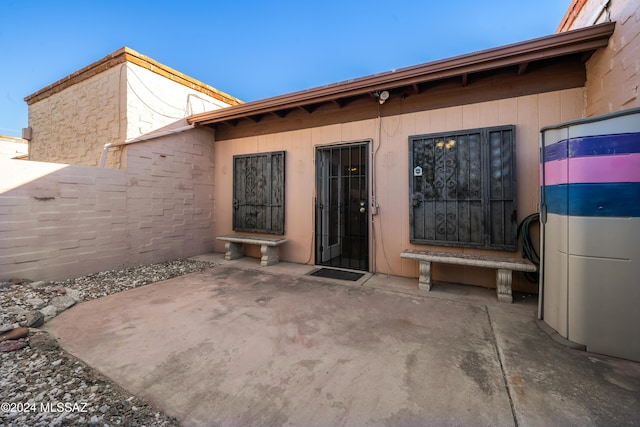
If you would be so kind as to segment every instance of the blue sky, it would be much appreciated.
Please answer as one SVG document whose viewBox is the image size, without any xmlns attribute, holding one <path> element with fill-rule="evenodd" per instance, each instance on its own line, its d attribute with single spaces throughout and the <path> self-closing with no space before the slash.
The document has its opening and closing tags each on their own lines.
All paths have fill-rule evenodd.
<svg viewBox="0 0 640 427">
<path fill-rule="evenodd" d="M 49 0 L 0 0 L 0 135 L 20 136 L 22 127 L 27 127 L 27 107 L 24 97 L 123 47 L 127 46 L 166 65 L 245 101 L 249 101 L 315 87 L 553 34 L 572 0 L 450 0 L 446 1 L 408 0 L 241 1 L 223 1 Z"/>
</svg>

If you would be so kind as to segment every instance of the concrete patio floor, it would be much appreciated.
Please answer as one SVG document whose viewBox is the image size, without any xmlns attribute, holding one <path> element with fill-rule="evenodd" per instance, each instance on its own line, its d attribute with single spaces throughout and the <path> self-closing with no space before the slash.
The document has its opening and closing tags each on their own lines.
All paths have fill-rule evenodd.
<svg viewBox="0 0 640 427">
<path fill-rule="evenodd" d="M 523 426 L 571 425 L 638 425 L 640 421 L 640 364 L 560 346 L 534 323 L 536 303 L 532 298 L 515 298 L 515 304 L 498 304 L 494 290 L 455 285 L 435 285 L 430 293 L 417 290 L 417 280 L 370 274 L 353 283 L 307 276 L 313 266 L 284 263 L 262 268 L 253 257 L 226 262 L 220 253 L 204 256 L 220 263 L 215 268 L 79 304 L 46 324 L 46 329 L 59 340 L 60 345 L 132 393 L 145 398 L 187 426 L 243 426 L 247 425 L 334 426 L 512 425 Z"/>
</svg>

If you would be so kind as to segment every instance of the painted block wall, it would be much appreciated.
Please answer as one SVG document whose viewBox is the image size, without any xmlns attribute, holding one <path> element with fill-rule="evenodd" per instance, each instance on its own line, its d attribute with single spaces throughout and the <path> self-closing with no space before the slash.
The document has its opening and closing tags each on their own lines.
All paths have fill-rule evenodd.
<svg viewBox="0 0 640 427">
<path fill-rule="evenodd" d="M 386 117 L 342 123 L 300 130 L 218 141 L 216 145 L 215 204 L 227 207 L 232 205 L 232 155 L 286 150 L 286 211 L 285 236 L 290 240 L 279 249 L 283 260 L 299 263 L 313 263 L 315 172 L 314 156 L 316 147 L 342 143 L 370 141 L 375 152 L 376 200 L 380 207 L 378 215 L 373 217 L 371 229 L 371 242 L 375 242 L 370 263 L 373 271 L 379 273 L 418 278 L 418 267 L 416 262 L 399 258 L 404 249 L 415 247 L 409 241 L 408 137 L 414 135 L 513 124 L 516 128 L 516 153 L 518 193 L 518 222 L 539 209 L 539 128 L 584 116 L 584 88 L 565 90 Z M 464 268 L 457 266 L 433 265 L 433 276 L 435 280 L 495 287 L 495 271 L 490 269 Z M 221 235 L 232 232 L 232 210 L 228 208 L 216 209 L 216 232 Z M 514 288 L 535 291 L 538 284 L 530 284 L 517 273 L 514 280 Z M 215 242 L 216 251 L 224 252 L 223 243 Z M 520 257 L 520 253 L 503 253 L 510 256 Z M 419 248 L 441 249 L 420 244 Z M 248 253 L 253 256 L 259 255 L 250 248 Z M 473 250 L 455 248 L 454 250 L 465 252 Z M 490 254 L 495 251 L 475 251 Z"/>
<path fill-rule="evenodd" d="M 126 110 L 127 114 L 126 131 L 126 140 L 130 140 L 158 129 L 168 126 L 193 114 L 222 108 L 228 106 L 228 104 L 176 82 L 133 63 L 126 63 Z"/>
<path fill-rule="evenodd" d="M 53 280 L 82 275 L 98 271 L 103 266 L 120 267 L 124 265 L 127 251 L 126 212 L 126 175 L 123 171 L 27 161 L 9 160 L 0 160 L 2 175 L 0 193 L 0 278 L 21 277 L 36 280 Z"/>
<path fill-rule="evenodd" d="M 28 106 L 29 125 L 32 129 L 32 138 L 30 142 L 29 152 L 31 160 L 93 166 L 98 165 L 102 148 L 106 144 L 124 140 L 126 120 L 124 83 L 126 79 L 126 64 L 121 64 L 32 104 Z"/>
<path fill-rule="evenodd" d="M 199 128 L 127 146 L 125 152 L 127 166 L 126 171 L 128 191 L 127 204 L 129 237 L 135 250 L 130 253 L 131 261 L 136 265 L 197 255 L 212 251 L 215 237 L 213 210 L 214 184 L 214 134 L 212 130 Z"/>
<path fill-rule="evenodd" d="M 586 110 L 587 116 L 593 116 L 640 106 L 640 2 L 628 0 L 609 0 L 609 15 L 605 10 L 594 23 L 606 22 L 607 18 L 616 22 L 616 28 L 610 39 L 608 48 L 599 50 L 587 62 L 587 76 L 586 89 L 587 105 Z M 598 1 L 588 1 L 579 13 L 570 29 L 575 29 L 587 26 L 597 13 L 598 8 L 602 2 Z"/>
<path fill-rule="evenodd" d="M 29 125 L 33 132 L 30 144 L 30 156 L 31 160 L 91 166 L 98 166 L 104 145 L 121 143 L 172 125 L 192 114 L 222 108 L 229 105 L 217 99 L 132 63 L 124 62 L 29 105 Z M 124 159 L 117 150 L 110 150 L 105 165 L 110 168 L 125 168 Z"/>
<path fill-rule="evenodd" d="M 214 191 L 213 132 L 207 129 L 196 129 L 131 145 L 126 148 L 128 168 L 124 171 L 83 166 L 0 159 L 0 279 L 19 277 L 35 280 L 61 280 L 101 271 L 192 256 L 212 251 L 214 242 L 213 195 Z"/>
</svg>

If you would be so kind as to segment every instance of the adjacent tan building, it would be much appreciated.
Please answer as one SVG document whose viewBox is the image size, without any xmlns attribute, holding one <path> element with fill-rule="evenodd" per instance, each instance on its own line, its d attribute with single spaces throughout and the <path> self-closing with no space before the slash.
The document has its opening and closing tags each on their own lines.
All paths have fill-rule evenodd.
<svg viewBox="0 0 640 427">
<path fill-rule="evenodd" d="M 106 160 L 108 167 L 124 167 L 120 145 L 151 132 L 179 127 L 180 121 L 193 114 L 239 104 L 241 101 L 210 86 L 198 81 L 129 48 L 125 47 L 26 97 L 31 135 L 29 155 L 32 160 L 91 166 L 99 166 L 105 144 L 113 145 Z"/>
</svg>

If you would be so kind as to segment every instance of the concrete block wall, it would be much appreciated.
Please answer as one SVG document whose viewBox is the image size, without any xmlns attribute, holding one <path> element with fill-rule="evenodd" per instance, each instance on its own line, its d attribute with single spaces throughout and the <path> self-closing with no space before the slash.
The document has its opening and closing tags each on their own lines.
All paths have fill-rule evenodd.
<svg viewBox="0 0 640 427">
<path fill-rule="evenodd" d="M 131 242 L 135 249 L 131 254 L 131 260 L 137 264 L 141 264 L 196 255 L 212 251 L 215 237 L 213 212 L 214 182 L 214 133 L 209 129 L 193 129 L 186 131 L 127 146 L 124 154 L 127 160 L 128 204 L 128 226 Z"/>
<path fill-rule="evenodd" d="M 2 175 L 0 182 L 0 280 L 12 277 L 22 277 L 34 280 L 54 280 L 83 275 L 98 271 L 104 266 L 121 267 L 125 263 L 127 249 L 126 210 L 126 175 L 124 171 L 17 160 L 0 160 Z"/>
<path fill-rule="evenodd" d="M 71 165 L 0 159 L 0 280 L 17 277 L 39 280 L 60 280 L 107 270 L 192 256 L 212 251 L 214 240 L 213 194 L 214 184 L 213 130 L 194 129 L 184 132 L 130 145 L 126 147 L 127 170 L 119 170 Z"/>
<path fill-rule="evenodd" d="M 29 153 L 31 160 L 92 166 L 98 165 L 103 146 L 108 143 L 114 143 L 125 139 L 126 119 L 124 83 L 126 76 L 126 64 L 120 64 L 29 105 L 29 125 L 32 129 Z"/>
<path fill-rule="evenodd" d="M 597 15 L 602 1 L 589 0 L 581 9 L 569 29 L 577 29 L 591 24 L 593 19 L 598 23 L 609 20 L 617 22 L 616 28 L 610 40 L 607 49 L 602 49 L 595 53 L 587 62 L 586 98 L 587 104 L 586 112 L 588 116 L 593 116 L 640 106 L 640 2 L 625 0 L 609 0 L 608 9 Z"/>
<path fill-rule="evenodd" d="M 193 114 L 239 104 L 239 100 L 163 65 L 128 48 L 123 48 L 25 98 L 29 106 L 29 125 L 32 129 L 30 160 L 93 166 L 98 166 L 105 144 L 120 144 L 142 136 L 171 127 Z M 125 161 L 120 150 L 111 149 L 106 158 L 106 168 L 124 168 Z"/>
</svg>

